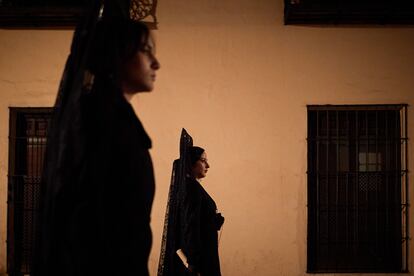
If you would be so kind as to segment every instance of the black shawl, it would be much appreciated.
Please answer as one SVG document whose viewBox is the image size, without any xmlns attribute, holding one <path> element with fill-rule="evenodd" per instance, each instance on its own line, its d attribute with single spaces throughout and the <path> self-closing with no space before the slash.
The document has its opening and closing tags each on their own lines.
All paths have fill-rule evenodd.
<svg viewBox="0 0 414 276">
<path fill-rule="evenodd" d="M 173 275 L 176 255 L 175 252 L 177 246 L 176 244 L 179 238 L 179 227 L 178 223 L 179 211 L 179 204 L 185 193 L 184 186 L 187 170 L 187 151 L 193 144 L 192 138 L 185 129 L 182 129 L 180 141 L 180 158 L 174 161 L 173 165 L 171 181 L 165 218 L 160 257 L 158 271 L 158 276 L 167 275 Z"/>
</svg>

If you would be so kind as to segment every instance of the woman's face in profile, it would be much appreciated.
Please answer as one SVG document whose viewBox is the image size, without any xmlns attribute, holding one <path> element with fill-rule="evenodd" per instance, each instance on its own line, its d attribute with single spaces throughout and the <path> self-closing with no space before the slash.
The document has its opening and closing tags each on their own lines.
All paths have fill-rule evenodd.
<svg viewBox="0 0 414 276">
<path fill-rule="evenodd" d="M 152 91 L 154 87 L 154 83 L 156 78 L 156 71 L 161 67 L 155 55 L 155 46 L 154 41 L 152 35 L 150 35 L 147 42 L 145 44 L 142 49 L 138 50 L 134 57 L 126 63 L 124 69 L 124 73 L 122 77 L 122 87 L 124 94 L 132 95 L 136 93 L 148 91 Z"/>
<path fill-rule="evenodd" d="M 193 165 L 192 170 L 193 177 L 197 179 L 200 179 L 205 177 L 210 166 L 209 166 L 207 158 L 206 152 L 203 152 L 199 160 Z"/>
</svg>

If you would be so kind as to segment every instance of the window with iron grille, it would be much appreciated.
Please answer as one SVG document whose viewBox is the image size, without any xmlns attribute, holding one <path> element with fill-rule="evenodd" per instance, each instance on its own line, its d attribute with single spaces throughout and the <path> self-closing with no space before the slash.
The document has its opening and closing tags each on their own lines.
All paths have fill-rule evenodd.
<svg viewBox="0 0 414 276">
<path fill-rule="evenodd" d="M 36 226 L 40 192 L 40 182 L 46 145 L 47 131 L 51 116 L 52 108 L 10 108 L 9 151 L 8 194 L 8 215 L 7 238 L 7 265 L 8 275 L 18 276 L 30 273 L 30 268 L 32 256 L 32 250 L 34 238 L 36 234 Z"/>
<path fill-rule="evenodd" d="M 51 27 L 56 28 L 74 28 L 84 15 L 88 5 L 94 1 L 87 0 L 0 0 L 0 28 L 47 28 Z M 108 8 L 112 5 L 122 5 L 126 4 L 130 6 L 130 17 L 131 19 L 145 22 L 149 28 L 154 29 L 157 27 L 157 19 L 156 14 L 157 0 L 124 0 L 122 1 L 106 1 L 104 5 Z"/>
<path fill-rule="evenodd" d="M 286 24 L 396 24 L 400 25 L 403 24 L 412 25 L 414 22 L 414 2 L 410 0 L 330 0 L 284 0 L 285 5 L 284 18 Z"/>
<path fill-rule="evenodd" d="M 6 0 L 0 0 L 0 27 L 13 28 L 33 28 L 56 27 L 74 27 L 84 13 L 85 0 Z"/>
<path fill-rule="evenodd" d="M 307 268 L 308 272 L 408 272 L 408 212 L 407 139 L 407 105 L 378 105 L 354 106 L 312 105 L 307 107 L 308 117 L 308 240 Z"/>
</svg>

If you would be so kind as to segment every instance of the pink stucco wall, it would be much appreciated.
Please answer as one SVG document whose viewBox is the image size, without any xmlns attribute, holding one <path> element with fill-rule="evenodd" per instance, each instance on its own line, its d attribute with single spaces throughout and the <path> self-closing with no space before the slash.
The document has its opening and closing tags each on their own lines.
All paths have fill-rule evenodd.
<svg viewBox="0 0 414 276">
<path fill-rule="evenodd" d="M 307 149 L 306 144 L 306 104 L 380 104 L 403 103 L 414 105 L 414 27 L 324 26 L 283 26 L 283 1 L 267 0 L 208 0 L 189 1 L 179 0 L 158 1 L 157 54 L 161 63 L 155 90 L 151 93 L 140 95 L 133 99 L 133 105 L 153 140 L 152 156 L 154 161 L 157 189 L 153 207 L 152 222 L 154 241 L 149 264 L 151 275 L 156 275 L 165 208 L 170 178 L 172 162 L 178 155 L 178 141 L 181 128 L 185 127 L 193 137 L 196 144 L 206 148 L 211 166 L 209 173 L 203 184 L 215 199 L 226 220 L 220 243 L 220 251 L 223 275 L 233 276 L 252 275 L 281 275 L 294 276 L 306 274 L 306 229 L 307 225 L 306 202 L 307 193 L 306 186 Z M 6 216 L 8 148 L 8 106 L 53 106 L 58 84 L 71 41 L 72 30 L 0 30 L 0 275 L 6 271 Z M 409 107 L 409 137 L 414 137 L 414 121 Z M 409 159 L 414 155 L 414 147 L 409 146 Z M 409 197 L 414 198 L 414 191 L 411 185 Z M 411 237 L 414 228 L 411 220 Z M 409 162 L 412 172 L 414 162 Z M 411 242 L 411 257 L 414 252 Z"/>
</svg>

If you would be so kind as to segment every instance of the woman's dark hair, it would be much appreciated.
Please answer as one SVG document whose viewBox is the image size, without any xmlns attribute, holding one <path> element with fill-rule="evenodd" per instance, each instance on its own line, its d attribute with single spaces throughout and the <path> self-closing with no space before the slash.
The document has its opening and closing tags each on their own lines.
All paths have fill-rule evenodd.
<svg viewBox="0 0 414 276">
<path fill-rule="evenodd" d="M 188 160 L 189 168 L 190 170 L 199 159 L 200 161 L 201 156 L 204 152 L 205 150 L 202 148 L 197 146 L 193 146 L 188 149 Z"/>
<path fill-rule="evenodd" d="M 126 62 L 134 57 L 137 51 L 143 49 L 147 42 L 149 37 L 149 29 L 144 23 L 137 21 L 116 18 L 118 19 L 105 19 L 97 23 L 95 34 L 92 44 L 91 53 L 88 67 L 92 74 L 105 78 L 109 78 L 113 80 L 117 86 L 120 84 L 120 79 L 122 75 L 122 68 Z"/>
</svg>

